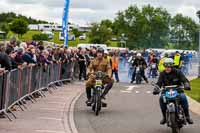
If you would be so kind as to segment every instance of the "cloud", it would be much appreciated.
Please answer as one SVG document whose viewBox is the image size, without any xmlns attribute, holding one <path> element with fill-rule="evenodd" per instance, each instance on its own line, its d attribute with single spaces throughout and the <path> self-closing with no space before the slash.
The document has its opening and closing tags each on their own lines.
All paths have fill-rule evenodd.
<svg viewBox="0 0 200 133">
<path fill-rule="evenodd" d="M 173 16 L 177 13 L 183 13 L 183 14 L 191 17 L 196 20 L 197 20 L 196 16 L 195 14 L 198 9 L 200 6 L 200 1 L 198 0 L 189 0 L 191 1 L 185 0 L 71 0 L 70 4 L 70 8 L 69 19 L 74 22 L 90 22 L 99 21 L 102 19 L 110 18 L 114 18 L 116 13 L 120 10 L 125 10 L 129 5 L 134 4 L 139 5 L 137 6 L 142 7 L 144 5 L 150 4 L 157 7 L 163 7 L 167 9 Z M 65 1 L 66 0 L 0 0 L 0 6 L 1 4 L 0 12 L 6 12 L 11 11 L 35 18 L 39 19 L 43 19 L 48 21 L 61 23 L 63 13 L 63 9 Z"/>
</svg>

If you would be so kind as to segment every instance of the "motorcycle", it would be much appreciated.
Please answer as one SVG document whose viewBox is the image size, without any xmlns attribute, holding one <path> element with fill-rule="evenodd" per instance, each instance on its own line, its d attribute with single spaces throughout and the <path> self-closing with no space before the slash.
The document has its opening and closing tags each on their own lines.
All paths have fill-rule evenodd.
<svg viewBox="0 0 200 133">
<path fill-rule="evenodd" d="M 136 78 L 136 84 L 141 84 L 142 80 L 141 71 L 141 67 L 139 65 L 138 68 L 137 66 L 135 70 Z"/>
<path fill-rule="evenodd" d="M 182 91 L 183 87 L 179 87 L 176 85 L 172 85 L 174 86 L 165 86 L 162 90 L 160 89 L 159 88 L 160 92 L 163 92 L 163 100 L 167 105 L 166 118 L 167 122 L 167 126 L 171 128 L 172 129 L 172 133 L 180 133 L 180 129 L 185 125 L 186 125 L 186 119 L 185 114 L 180 102 L 180 94 Z M 152 85 L 157 87 L 159 87 L 154 84 Z"/>
<path fill-rule="evenodd" d="M 93 90 L 92 100 L 92 104 L 91 107 L 92 105 L 92 110 L 94 111 L 96 116 L 98 116 L 100 111 L 101 111 L 102 107 L 102 100 L 101 96 L 103 92 L 104 88 L 104 86 L 102 80 L 106 75 L 106 74 L 100 71 L 99 71 L 95 73 L 96 81 L 95 80 L 95 85 L 92 90 Z"/>
</svg>

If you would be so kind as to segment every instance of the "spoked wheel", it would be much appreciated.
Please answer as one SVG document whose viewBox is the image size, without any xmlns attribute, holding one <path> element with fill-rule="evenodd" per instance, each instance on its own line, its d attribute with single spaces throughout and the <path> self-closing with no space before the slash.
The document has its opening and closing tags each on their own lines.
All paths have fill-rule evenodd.
<svg viewBox="0 0 200 133">
<path fill-rule="evenodd" d="M 100 93 L 97 93 L 96 98 L 96 107 L 95 112 L 96 116 L 98 116 L 101 109 L 101 105 L 102 107 L 101 103 L 102 104 L 101 102 L 101 98 Z"/>
<path fill-rule="evenodd" d="M 138 74 L 136 77 L 136 84 L 141 84 L 141 78 Z"/>
<path fill-rule="evenodd" d="M 180 133 L 180 129 L 176 120 L 176 114 L 174 113 L 170 113 L 170 119 L 171 123 L 172 133 Z"/>
</svg>

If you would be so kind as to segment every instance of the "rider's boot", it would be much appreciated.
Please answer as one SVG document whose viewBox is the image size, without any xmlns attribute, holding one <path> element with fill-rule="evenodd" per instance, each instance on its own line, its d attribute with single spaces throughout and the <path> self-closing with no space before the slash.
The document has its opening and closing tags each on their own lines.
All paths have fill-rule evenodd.
<svg viewBox="0 0 200 133">
<path fill-rule="evenodd" d="M 106 103 L 102 101 L 101 104 L 102 102 L 102 107 L 107 107 L 107 103 Z"/>
<path fill-rule="evenodd" d="M 86 102 L 87 106 L 91 106 L 92 102 L 91 97 L 91 88 L 86 88 L 86 92 L 87 98 L 88 100 Z"/>
<path fill-rule="evenodd" d="M 145 81 L 148 85 L 149 82 L 147 78 Z"/>
<path fill-rule="evenodd" d="M 189 109 L 185 109 L 184 111 L 185 113 L 186 119 L 188 123 L 189 124 L 193 124 L 194 123 L 190 116 L 189 111 Z"/>
<path fill-rule="evenodd" d="M 113 83 L 108 83 L 104 90 L 103 94 L 101 96 L 102 99 L 105 99 L 105 97 L 108 93 L 112 87 L 113 85 Z"/>
<path fill-rule="evenodd" d="M 162 110 L 162 115 L 163 117 L 161 121 L 160 122 L 161 125 L 163 125 L 167 122 L 166 117 L 166 111 L 164 110 Z"/>
</svg>

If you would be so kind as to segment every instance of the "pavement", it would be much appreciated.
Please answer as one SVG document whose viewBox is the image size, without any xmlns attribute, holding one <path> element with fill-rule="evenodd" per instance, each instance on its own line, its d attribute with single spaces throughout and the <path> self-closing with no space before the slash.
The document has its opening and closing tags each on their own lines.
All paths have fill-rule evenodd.
<svg viewBox="0 0 200 133">
<path fill-rule="evenodd" d="M 108 104 L 108 108 L 106 108 L 101 111 L 99 116 L 95 116 L 94 112 L 92 112 L 91 108 L 86 107 L 84 103 L 85 99 L 85 95 L 82 95 L 75 105 L 75 124 L 79 133 L 168 133 L 172 131 L 165 126 L 161 126 L 159 123 L 161 119 L 161 114 L 158 101 L 159 97 L 157 96 L 153 96 L 152 93 L 153 88 L 149 85 L 145 84 L 141 85 L 133 85 L 122 83 L 115 85 L 108 96 L 106 101 Z M 200 133 L 200 116 L 194 113 L 190 113 L 195 123 L 194 125 L 190 125 L 186 126 L 182 129 L 181 133 Z"/>
<path fill-rule="evenodd" d="M 17 117 L 17 120 L 13 119 L 12 123 L 7 119 L 0 119 L 0 133 L 71 133 L 72 128 L 70 123 L 73 123 L 71 118 L 69 117 L 72 113 L 73 115 L 73 109 L 70 109 L 72 103 L 76 97 L 77 96 L 83 91 L 83 83 L 74 83 L 72 84 L 65 85 L 61 87 L 60 86 L 57 90 L 53 90 L 53 94 L 49 94 L 48 92 L 45 93 L 47 97 L 37 99 L 37 102 L 33 104 L 29 102 L 27 102 L 26 107 L 27 105 L 28 109 L 24 111 L 19 110 L 14 112 Z"/>
</svg>

